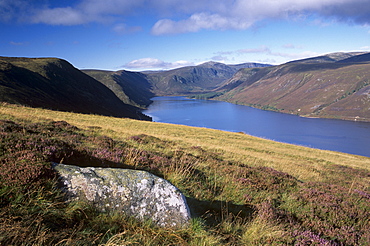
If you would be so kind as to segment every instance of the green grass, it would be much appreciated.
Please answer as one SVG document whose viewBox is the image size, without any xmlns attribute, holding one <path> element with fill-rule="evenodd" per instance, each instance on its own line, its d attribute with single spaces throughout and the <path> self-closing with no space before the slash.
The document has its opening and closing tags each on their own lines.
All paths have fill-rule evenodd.
<svg viewBox="0 0 370 246">
<path fill-rule="evenodd" d="M 233 133 L 207 129 L 108 117 L 61 112 L 2 104 L 0 108 L 0 245 L 302 245 L 370 245 L 369 225 L 370 211 L 369 169 L 370 158 L 285 144 L 258 138 L 239 133 Z M 99 214 L 89 204 L 79 203 L 66 204 L 56 185 L 55 175 L 50 168 L 51 161 L 84 166 L 105 166 L 146 170 L 167 179 L 179 188 L 186 196 L 194 218 L 188 228 L 177 230 L 158 228 L 147 222 L 140 222 L 119 214 Z"/>
</svg>

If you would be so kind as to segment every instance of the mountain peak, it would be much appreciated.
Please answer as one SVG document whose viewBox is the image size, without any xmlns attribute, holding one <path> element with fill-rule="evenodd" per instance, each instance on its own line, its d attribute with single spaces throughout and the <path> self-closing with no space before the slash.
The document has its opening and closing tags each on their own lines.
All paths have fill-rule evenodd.
<svg viewBox="0 0 370 246">
<path fill-rule="evenodd" d="M 218 62 L 210 61 L 203 63 L 197 66 L 210 68 L 214 67 L 218 66 L 217 67 L 223 66 L 222 67 L 228 66 L 226 64 Z"/>
<path fill-rule="evenodd" d="M 207 61 L 209 62 L 205 62 L 200 65 L 212 65 L 219 64 L 223 64 L 223 63 L 212 61 Z"/>
</svg>

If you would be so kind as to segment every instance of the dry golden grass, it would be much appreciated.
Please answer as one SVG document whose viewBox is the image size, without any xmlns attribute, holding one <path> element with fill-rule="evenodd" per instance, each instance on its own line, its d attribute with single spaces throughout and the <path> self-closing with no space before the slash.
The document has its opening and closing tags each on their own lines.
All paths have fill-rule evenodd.
<svg viewBox="0 0 370 246">
<path fill-rule="evenodd" d="M 29 216 L 24 220 L 25 226 L 30 221 L 34 224 L 34 216 L 41 218 L 35 207 L 45 206 L 45 221 L 69 221 L 71 228 L 67 228 L 64 235 L 58 236 L 61 245 L 86 245 L 86 240 L 104 245 L 296 245 L 305 245 L 323 242 L 326 246 L 338 239 L 344 245 L 369 245 L 368 212 L 370 158 L 329 151 L 320 150 L 271 141 L 243 134 L 208 129 L 126 119 L 37 109 L 6 104 L 0 104 L 0 119 L 13 120 L 18 123 L 1 122 L 18 126 L 17 130 L 4 132 L 3 147 L 13 140 L 8 150 L 15 149 L 20 139 L 25 138 L 41 141 L 49 148 L 49 138 L 61 138 L 57 149 L 62 149 L 67 139 L 73 139 L 77 150 L 109 150 L 111 155 L 102 161 L 113 160 L 117 154 L 121 153 L 120 162 L 133 168 L 148 168 L 152 171 L 158 172 L 175 185 L 188 197 L 189 207 L 193 208 L 195 215 L 189 228 L 178 230 L 165 229 L 152 227 L 150 223 L 140 223 L 121 216 L 97 214 L 84 203 L 77 206 L 60 206 L 59 193 L 40 200 L 38 194 L 45 196 L 46 186 L 31 192 L 28 196 L 24 196 L 22 191 L 9 196 L 11 189 L 7 186 L 0 189 L 0 198 L 6 201 L 18 201 L 20 207 L 10 206 L 3 208 L 0 224 L 0 232 L 9 234 L 12 240 L 0 236 L 4 242 L 25 241 L 30 237 L 41 244 L 46 240 L 53 242 L 47 227 L 39 231 L 44 220 L 38 220 L 37 229 L 22 226 L 28 230 L 14 230 L 19 224 L 13 213 Z M 65 121 L 83 130 L 75 129 L 71 132 L 63 131 L 52 134 L 51 121 Z M 34 134 L 29 130 L 36 126 L 43 130 Z M 10 153 L 4 152 L 9 160 L 18 160 Z M 104 147 L 115 142 L 117 148 Z M 13 221 L 12 228 L 8 230 L 9 221 Z M 106 141 L 105 136 L 111 137 L 112 142 Z M 51 201 L 59 206 L 50 207 Z M 77 228 L 73 226 L 75 222 L 79 223 Z M 55 231 L 60 235 L 60 227 Z M 48 183 L 51 189 L 54 183 Z"/>
<path fill-rule="evenodd" d="M 247 135 L 242 133 L 235 133 L 209 129 L 161 123 L 141 121 L 129 119 L 63 112 L 32 108 L 6 104 L 0 105 L 0 112 L 3 116 L 20 118 L 32 121 L 49 120 L 60 121 L 62 120 L 83 129 L 91 129 L 92 127 L 100 133 L 116 139 L 123 139 L 135 135 L 144 134 L 153 136 L 161 139 L 175 142 L 182 146 L 199 146 L 205 149 L 210 150 L 219 154 L 226 160 L 243 162 L 251 166 L 263 166 L 270 167 L 289 174 L 303 181 L 324 181 L 327 177 L 328 172 L 337 173 L 344 178 L 345 174 L 337 171 L 342 167 L 370 170 L 370 158 L 331 151 L 320 150 L 272 141 Z M 370 183 L 370 180 L 351 180 L 350 182 Z"/>
</svg>

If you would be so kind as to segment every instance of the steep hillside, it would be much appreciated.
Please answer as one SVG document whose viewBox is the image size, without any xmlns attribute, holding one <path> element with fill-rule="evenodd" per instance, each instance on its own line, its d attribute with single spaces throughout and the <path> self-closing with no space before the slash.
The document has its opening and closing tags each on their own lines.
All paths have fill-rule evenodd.
<svg viewBox="0 0 370 246">
<path fill-rule="evenodd" d="M 247 63 L 236 65 L 227 65 L 220 63 L 212 62 L 208 62 L 197 66 L 184 67 L 167 71 L 157 72 L 147 72 L 146 74 L 149 82 L 153 85 L 152 90 L 157 95 L 173 95 L 197 93 L 210 91 L 220 86 L 234 75 L 240 68 L 269 66 L 269 65 L 254 63 Z"/>
<path fill-rule="evenodd" d="M 151 102 L 150 98 L 155 95 L 151 92 L 151 84 L 147 80 L 146 75 L 142 74 L 144 73 L 126 71 L 122 70 L 117 72 L 97 70 L 81 70 L 85 73 L 94 78 L 102 83 L 115 93 L 115 95 L 125 103 L 132 105 L 137 107 L 144 108 L 150 104 Z"/>
<path fill-rule="evenodd" d="M 55 58 L 20 58 L 0 57 L 0 101 L 25 105 L 35 107 L 47 108 L 56 110 L 105 115 L 120 117 L 126 117 L 150 120 L 150 118 L 140 113 L 138 108 L 126 104 L 116 97 L 112 91 L 99 82 L 75 68 L 67 61 Z"/>
<path fill-rule="evenodd" d="M 370 69 L 369 54 L 360 53 L 359 55 L 348 55 L 342 54 L 340 59 L 327 61 L 329 56 L 324 59 L 320 58 L 311 58 L 311 63 L 306 59 L 301 61 L 291 62 L 278 66 L 263 68 L 244 69 L 238 72 L 222 87 L 218 91 L 221 96 L 216 97 L 217 100 L 221 100 L 289 113 L 315 117 L 325 117 L 356 120 L 370 121 Z"/>
</svg>

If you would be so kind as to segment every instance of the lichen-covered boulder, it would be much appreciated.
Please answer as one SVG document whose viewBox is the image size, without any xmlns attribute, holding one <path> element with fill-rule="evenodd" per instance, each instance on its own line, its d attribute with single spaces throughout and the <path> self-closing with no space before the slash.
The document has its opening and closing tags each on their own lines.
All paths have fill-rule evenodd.
<svg viewBox="0 0 370 246">
<path fill-rule="evenodd" d="M 100 212 L 115 211 L 122 212 L 127 215 L 135 217 L 141 220 L 149 219 L 158 226 L 165 227 L 174 227 L 178 228 L 188 225 L 190 218 L 190 212 L 183 194 L 174 186 L 169 182 L 152 174 L 144 171 L 114 168 L 80 167 L 71 165 L 59 164 L 53 163 L 53 167 L 59 175 L 63 185 L 63 189 L 66 193 L 69 201 L 82 199 L 86 200 L 95 206 Z"/>
</svg>

